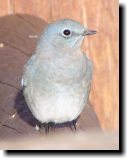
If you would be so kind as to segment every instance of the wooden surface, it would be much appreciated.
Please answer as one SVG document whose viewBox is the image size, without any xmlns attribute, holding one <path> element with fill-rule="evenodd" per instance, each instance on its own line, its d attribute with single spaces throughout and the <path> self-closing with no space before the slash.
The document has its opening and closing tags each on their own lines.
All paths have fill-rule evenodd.
<svg viewBox="0 0 129 160">
<path fill-rule="evenodd" d="M 114 130 L 118 129 L 119 107 L 118 100 L 119 92 L 118 84 L 119 82 L 118 63 L 119 59 L 118 54 L 118 10 L 119 4 L 118 0 L 96 0 L 98 1 L 92 0 L 0 0 L 0 16 L 8 15 L 18 13 L 26 14 L 25 13 L 39 17 L 48 22 L 61 18 L 71 18 L 79 21 L 89 28 L 95 29 L 99 32 L 95 36 L 87 37 L 84 44 L 84 49 L 88 55 L 92 59 L 94 66 L 94 73 L 93 80 L 90 97 L 92 105 L 99 119 L 102 128 L 108 130 Z M 20 35 L 18 33 L 17 37 L 21 40 L 15 43 L 11 42 L 15 40 L 15 36 L 10 40 L 6 38 L 8 45 L 8 47 L 13 45 L 13 49 L 17 48 L 25 54 L 28 54 L 29 48 L 31 54 L 31 50 L 27 44 L 24 48 L 25 43 L 23 43 Z M 12 83 L 14 83 L 14 77 L 10 77 L 12 78 Z M 32 24 L 35 26 L 36 22 Z M 21 80 L 18 77 L 17 80 Z M 13 34 L 12 32 L 8 34 Z M 28 32 L 27 30 L 24 32 Z M 7 56 L 8 54 L 6 50 Z"/>
<path fill-rule="evenodd" d="M 56 133 L 52 134 L 51 133 L 47 136 L 42 136 L 42 137 L 38 135 L 36 136 L 32 134 L 26 135 L 26 136 L 14 139 L 15 138 L 1 140 L 0 145 L 0 149 L 9 150 L 37 150 L 41 150 L 41 152 L 37 152 L 38 155 L 44 154 L 44 150 L 52 150 L 56 151 L 51 153 L 55 153 L 59 154 L 62 153 L 62 152 L 58 152 L 58 150 L 83 150 L 85 151 L 80 153 L 83 154 L 84 152 L 87 156 L 87 152 L 84 150 L 97 150 L 96 152 L 99 150 L 119 150 L 119 137 L 118 133 L 104 133 L 97 131 L 92 131 L 84 132 L 80 131 L 77 133 L 71 133 L 67 131 L 67 132 Z M 19 154 L 17 153 L 24 155 L 24 152 L 14 152 L 11 151 L 9 152 L 8 151 L 4 153 L 9 153 L 12 155 Z M 76 151 L 72 152 L 73 153 L 78 154 L 78 152 Z M 51 154 L 48 152 L 45 152 L 45 154 L 48 153 L 49 156 Z M 67 151 L 67 155 L 70 153 L 71 155 L 71 152 L 68 152 Z M 32 154 L 35 154 L 35 151 L 33 151 L 33 153 L 31 152 Z M 30 152 L 25 152 L 26 154 L 28 153 L 29 154 Z M 63 152 L 64 154 L 65 152 L 65 151 Z"/>
</svg>

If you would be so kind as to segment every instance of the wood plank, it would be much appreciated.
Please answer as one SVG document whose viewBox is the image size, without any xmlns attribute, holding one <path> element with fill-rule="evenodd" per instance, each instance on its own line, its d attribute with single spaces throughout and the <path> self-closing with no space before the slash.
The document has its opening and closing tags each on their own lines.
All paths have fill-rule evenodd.
<svg viewBox="0 0 129 160">
<path fill-rule="evenodd" d="M 24 14 L 35 15 L 43 19 L 48 22 L 49 20 L 50 22 L 51 15 L 51 11 L 50 4 L 48 0 L 28 0 L 30 1 L 26 0 L 11 0 L 12 2 L 13 13 L 20 13 Z"/>
<path fill-rule="evenodd" d="M 10 5 L 9 0 L 0 0 L 0 17 L 4 16 L 8 14 L 10 14 Z"/>
<path fill-rule="evenodd" d="M 92 1 L 88 1 L 85 6 L 90 8 L 89 12 L 87 12 L 87 17 L 88 17 L 87 21 L 89 25 L 89 26 L 93 26 L 95 24 L 96 29 L 98 30 L 98 35 L 97 33 L 96 37 L 92 37 L 88 39 L 88 51 L 90 56 L 93 61 L 94 65 L 94 76 L 92 88 L 91 93 L 91 101 L 95 109 L 100 121 L 102 128 L 107 129 L 118 129 L 118 115 L 119 109 L 118 98 L 119 94 L 118 90 L 119 86 L 118 71 L 118 60 L 119 55 L 118 46 L 118 21 L 119 23 L 118 16 L 118 1 L 110 1 L 110 3 L 106 1 L 98 1 L 94 2 Z M 95 7 L 90 7 L 90 6 L 94 6 Z"/>
</svg>

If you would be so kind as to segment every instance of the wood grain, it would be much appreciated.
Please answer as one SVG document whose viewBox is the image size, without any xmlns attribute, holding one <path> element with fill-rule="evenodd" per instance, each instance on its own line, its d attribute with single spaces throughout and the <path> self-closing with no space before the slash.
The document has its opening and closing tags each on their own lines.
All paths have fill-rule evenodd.
<svg viewBox="0 0 129 160">
<path fill-rule="evenodd" d="M 96 0 L 35 0 L 0 0 L 0 16 L 19 13 L 23 14 L 27 14 L 34 15 L 41 18 L 47 22 L 50 22 L 57 19 L 64 18 L 69 18 L 74 19 L 79 21 L 89 28 L 97 29 L 98 33 L 94 36 L 86 38 L 83 48 L 86 52 L 88 56 L 92 59 L 94 66 L 94 73 L 92 87 L 90 96 L 91 102 L 96 112 L 100 122 L 102 128 L 108 130 L 114 130 L 118 129 L 119 109 L 119 86 L 118 88 L 119 80 L 119 76 L 118 63 L 119 59 L 118 54 L 118 29 L 119 31 L 118 24 L 119 20 L 118 19 L 118 12 L 119 4 L 118 0 L 107 0 L 109 1 L 100 0 L 94 1 Z M 19 45 L 21 49 L 25 51 L 23 52 L 28 52 L 28 49 L 24 50 L 24 45 Z M 10 45 L 14 42 L 9 41 Z"/>
</svg>

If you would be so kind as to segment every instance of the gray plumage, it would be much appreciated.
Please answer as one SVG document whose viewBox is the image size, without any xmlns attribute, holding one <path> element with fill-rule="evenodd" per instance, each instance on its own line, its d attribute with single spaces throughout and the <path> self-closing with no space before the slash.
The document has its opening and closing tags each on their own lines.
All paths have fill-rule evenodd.
<svg viewBox="0 0 129 160">
<path fill-rule="evenodd" d="M 87 57 L 81 50 L 81 46 L 84 36 L 94 34 L 95 31 L 88 30 L 79 23 L 73 20 L 67 19 L 63 19 L 50 24 L 45 29 L 40 38 L 35 52 L 24 67 L 22 82 L 23 87 L 24 87 L 23 91 L 25 99 L 31 111 L 36 118 L 42 123 L 46 123 L 50 122 L 61 123 L 74 120 L 80 115 L 86 105 L 90 89 L 91 82 L 92 76 L 92 63 Z"/>
</svg>

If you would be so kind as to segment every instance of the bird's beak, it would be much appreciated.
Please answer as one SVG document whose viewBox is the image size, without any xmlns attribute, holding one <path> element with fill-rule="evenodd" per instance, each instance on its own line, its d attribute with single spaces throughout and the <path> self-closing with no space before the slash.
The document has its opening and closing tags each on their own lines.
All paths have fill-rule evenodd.
<svg viewBox="0 0 129 160">
<path fill-rule="evenodd" d="M 83 36 L 92 35 L 97 33 L 97 31 L 93 30 L 85 30 L 82 35 Z"/>
</svg>

